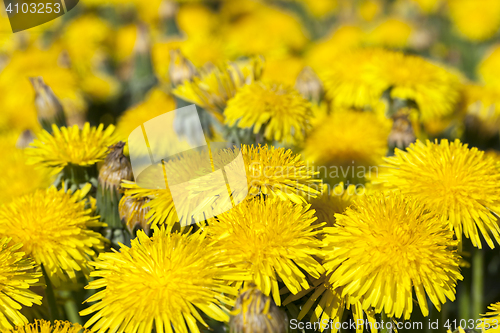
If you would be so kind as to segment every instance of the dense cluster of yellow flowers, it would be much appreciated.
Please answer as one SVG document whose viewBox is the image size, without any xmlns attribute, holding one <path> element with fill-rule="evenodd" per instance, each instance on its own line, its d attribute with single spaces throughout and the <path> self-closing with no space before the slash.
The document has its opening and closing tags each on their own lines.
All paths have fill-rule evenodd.
<svg viewBox="0 0 500 333">
<path fill-rule="evenodd" d="M 500 42 L 500 0 L 151 0 L 82 0 L 64 16 L 25 31 L 10 34 L 6 13 L 2 16 L 0 47 L 0 148 L 3 154 L 0 171 L 0 332 L 17 333 L 163 333 L 231 332 L 236 333 L 333 332 L 389 332 L 386 326 L 422 322 L 424 326 L 441 311 L 439 331 L 462 332 L 467 329 L 491 333 L 500 333 Z M 138 155 L 144 154 L 152 166 L 139 176 Z M 144 134 L 143 152 L 134 145 L 132 133 Z M 176 152 L 155 164 L 159 150 Z M 193 104 L 197 115 L 184 116 Z M 343 322 L 364 322 L 346 329 Z M 177 135 L 178 143 L 166 139 Z M 150 135 L 154 126 L 160 135 Z"/>
</svg>

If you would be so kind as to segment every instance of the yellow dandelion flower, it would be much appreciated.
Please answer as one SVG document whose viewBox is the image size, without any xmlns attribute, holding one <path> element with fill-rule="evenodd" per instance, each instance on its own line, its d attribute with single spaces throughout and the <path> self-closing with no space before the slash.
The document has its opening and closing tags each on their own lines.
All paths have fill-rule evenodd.
<svg viewBox="0 0 500 333">
<path fill-rule="evenodd" d="M 105 101 L 117 95 L 120 89 L 118 81 L 112 76 L 105 74 L 99 73 L 95 74 L 91 73 L 87 73 L 82 79 L 81 86 L 82 91 L 96 101 Z"/>
<path fill-rule="evenodd" d="M 483 316 L 481 326 L 486 329 L 488 333 L 496 333 L 500 332 L 500 302 L 498 302 L 487 306 L 490 311 L 485 314 L 480 315 Z"/>
<path fill-rule="evenodd" d="M 29 307 L 35 304 L 41 305 L 42 296 L 37 295 L 28 288 L 37 283 L 42 274 L 34 272 L 35 263 L 33 259 L 24 257 L 25 253 L 19 251 L 23 244 L 15 244 L 11 243 L 11 238 L 0 238 L 0 330 L 5 331 L 13 328 L 14 326 L 21 325 L 28 322 L 27 318 L 19 312 L 23 305 Z"/>
<path fill-rule="evenodd" d="M 379 49 L 363 49 L 360 50 L 345 52 L 328 65 L 326 70 L 319 72 L 325 85 L 326 96 L 332 101 L 335 107 L 373 108 L 379 101 L 383 92 L 389 88 L 390 84 L 382 74 L 382 66 L 389 52 Z"/>
<path fill-rule="evenodd" d="M 22 251 L 35 260 L 37 264 L 42 264 L 51 280 L 56 284 L 69 278 L 76 281 L 76 271 L 82 271 L 85 275 L 89 273 L 88 260 L 92 258 L 98 250 L 103 249 L 103 237 L 98 233 L 89 229 L 93 227 L 100 227 L 105 224 L 98 222 L 97 217 L 90 216 L 92 209 L 85 209 L 86 203 L 83 199 L 91 187 L 89 183 L 85 188 L 72 194 L 52 187 L 46 190 L 39 190 L 33 193 L 18 198 L 0 207 L 0 235 L 11 237 L 16 242 L 23 244 Z"/>
<path fill-rule="evenodd" d="M 325 178 L 336 179 L 363 179 L 369 174 L 377 171 L 376 167 L 387 153 L 387 142 L 391 127 L 391 121 L 368 111 L 363 112 L 347 110 L 337 110 L 322 119 L 311 132 L 305 143 L 303 154 L 305 158 L 318 164 L 331 167 L 324 172 L 321 176 Z"/>
<path fill-rule="evenodd" d="M 188 38 L 180 44 L 180 48 L 183 54 L 196 66 L 204 66 L 210 64 L 221 66 L 224 60 L 235 58 L 230 55 L 230 50 L 225 40 L 218 35 L 203 35 L 199 34 Z M 204 52 L 199 51 L 202 48 Z"/>
<path fill-rule="evenodd" d="M 361 197 L 343 214 L 336 214 L 336 226 L 325 229 L 324 266 L 328 273 L 332 273 L 329 279 L 333 288 L 342 287 L 342 296 L 349 295 L 352 302 L 360 301 L 364 310 L 373 307 L 377 313 L 384 312 L 390 317 L 409 319 L 413 309 L 413 291 L 415 293 L 423 315 L 428 316 L 427 295 L 438 310 L 447 299 L 455 300 L 455 289 L 457 280 L 462 279 L 459 268 L 457 250 L 457 242 L 453 237 L 453 233 L 437 215 L 428 211 L 419 203 L 405 197 L 399 193 L 395 192 L 386 197 L 383 193 Z"/>
<path fill-rule="evenodd" d="M 377 49 L 365 49 L 347 53 L 338 59 L 323 76 L 327 96 L 333 101 L 333 105 L 338 107 L 375 108 L 384 92 L 390 88 L 390 96 L 395 99 L 412 100 L 418 105 L 422 121 L 449 115 L 460 98 L 460 77 L 456 74 L 439 65 L 430 62 L 418 56 L 408 56 L 398 52 L 394 52 Z"/>
<path fill-rule="evenodd" d="M 442 221 L 447 222 L 450 230 L 454 230 L 457 237 L 461 243 L 463 232 L 466 237 L 471 239 L 473 245 L 481 249 L 481 241 L 479 237 L 478 227 L 490 248 L 494 247 L 490 234 L 500 243 L 500 227 L 497 221 L 497 216 L 500 212 L 500 190 L 498 186 L 500 176 L 494 159 L 485 157 L 483 152 L 475 148 L 468 148 L 467 144 L 462 144 L 458 139 L 453 142 L 443 139 L 440 143 L 427 141 L 426 143 L 419 141 L 411 145 L 404 151 L 396 149 L 395 156 L 385 158 L 387 168 L 379 176 L 379 181 L 384 183 L 387 188 L 396 188 L 406 195 L 411 196 L 415 202 L 426 205 L 428 209 L 436 213 Z"/>
<path fill-rule="evenodd" d="M 309 48 L 305 56 L 307 65 L 314 69 L 318 73 L 323 73 L 325 69 L 329 68 L 336 59 L 343 54 L 360 46 L 365 35 L 361 27 L 354 25 L 342 25 L 328 36 L 312 44 Z M 352 67 L 351 70 L 355 69 L 357 67 Z"/>
<path fill-rule="evenodd" d="M 428 13 L 433 13 L 443 4 L 444 0 L 411 0 L 411 1 L 416 3 L 423 12 Z"/>
<path fill-rule="evenodd" d="M 275 7 L 266 5 L 262 3 L 257 3 L 252 11 L 248 12 L 247 15 L 243 15 L 224 26 L 223 35 L 227 37 L 227 42 L 235 56 L 247 55 L 270 54 L 281 54 L 285 53 L 289 50 L 301 50 L 308 40 L 301 25 L 297 17 L 289 12 L 281 10 Z M 259 39 L 254 37 L 259 35 Z M 265 34 L 261 33 L 266 30 Z"/>
<path fill-rule="evenodd" d="M 500 27 L 500 2 L 493 0 L 448 0 L 449 14 L 453 23 L 462 36 L 473 41 L 482 41 L 493 37 Z"/>
<path fill-rule="evenodd" d="M 194 77 L 192 81 L 185 81 L 182 85 L 178 86 L 173 90 L 173 94 L 182 99 L 196 104 L 208 111 L 222 122 L 222 113 L 226 107 L 228 100 L 235 96 L 238 89 L 247 84 L 259 79 L 262 73 L 263 59 L 257 57 L 249 60 L 236 63 L 230 62 L 221 67 L 216 67 L 207 71 L 202 71 L 200 77 Z"/>
<path fill-rule="evenodd" d="M 207 327 L 199 311 L 218 321 L 229 321 L 227 305 L 233 306 L 237 290 L 226 283 L 226 279 L 238 279 L 240 274 L 235 268 L 231 268 L 224 252 L 217 251 L 203 233 L 190 234 L 169 233 L 165 228 L 155 230 L 153 237 L 149 238 L 143 231 L 139 231 L 136 238 L 131 241 L 131 247 L 121 246 L 120 252 L 102 253 L 93 265 L 97 269 L 90 275 L 99 278 L 89 283 L 87 289 L 103 289 L 89 298 L 87 302 L 99 301 L 80 313 L 83 316 L 96 312 L 85 325 L 94 331 L 101 332 L 111 331 L 132 333 L 139 332 L 150 332 L 154 327 L 158 333 L 169 332 L 200 332 L 197 322 Z"/>
<path fill-rule="evenodd" d="M 262 77 L 262 81 L 271 82 L 276 82 L 288 85 L 289 86 L 293 86 L 299 74 L 302 70 L 304 66 L 302 59 L 294 56 L 284 55 L 286 56 L 272 57 L 267 57 L 266 59 L 265 66 Z"/>
<path fill-rule="evenodd" d="M 188 36 L 207 35 L 215 30 L 218 20 L 216 14 L 210 10 L 207 6 L 195 3 L 187 3 L 179 8 L 176 18 L 176 20 L 180 30 Z"/>
<path fill-rule="evenodd" d="M 253 196 L 258 196 L 262 194 L 272 198 L 276 197 L 282 200 L 290 200 L 296 203 L 305 203 L 304 196 L 315 197 L 320 193 L 321 187 L 321 180 L 313 178 L 319 173 L 314 171 L 313 167 L 301 160 L 301 156 L 297 154 L 293 154 L 292 150 L 270 146 L 254 146 L 242 145 L 241 149 L 245 165 L 249 187 L 249 194 Z"/>
<path fill-rule="evenodd" d="M 371 21 L 378 16 L 383 9 L 383 5 L 380 0 L 363 0 L 357 7 L 357 15 L 362 19 L 365 21 Z M 397 31 L 393 31 L 396 32 L 397 34 Z"/>
<path fill-rule="evenodd" d="M 410 23 L 397 18 L 387 18 L 376 26 L 375 28 L 368 33 L 365 40 L 367 44 L 386 47 L 393 48 L 403 48 L 407 46 L 410 37 L 414 29 Z"/>
<path fill-rule="evenodd" d="M 240 128 L 252 128 L 255 135 L 262 130 L 264 137 L 268 140 L 272 140 L 291 143 L 302 141 L 308 128 L 309 119 L 313 116 L 310 103 L 295 89 L 285 85 L 271 83 L 255 82 L 240 89 L 234 98 L 230 99 L 224 112 L 225 119 L 225 123 L 231 126 L 235 125 Z"/>
<path fill-rule="evenodd" d="M 161 0 L 153 0 L 146 3 L 140 0 L 134 0 L 132 1 L 135 6 L 139 20 L 143 22 L 146 22 L 150 24 L 158 24 L 159 19 L 160 11 L 163 1 Z"/>
<path fill-rule="evenodd" d="M 500 90 L 500 44 L 496 44 L 487 54 L 484 58 L 480 63 L 477 71 L 479 75 L 482 79 L 486 85 L 499 88 Z"/>
<path fill-rule="evenodd" d="M 58 173 L 63 170 L 66 165 L 72 165 L 89 166 L 101 161 L 106 157 L 108 151 L 108 147 L 116 142 L 112 134 L 114 130 L 114 126 L 110 125 L 104 132 L 102 123 L 97 127 L 92 127 L 87 122 L 81 130 L 75 125 L 70 128 L 53 126 L 53 133 L 42 131 L 26 151 L 29 164 L 37 164 L 52 168 L 54 174 Z"/>
<path fill-rule="evenodd" d="M 471 127 L 477 124 L 477 136 L 485 138 L 492 137 L 497 134 L 500 127 L 500 86 L 496 87 L 488 86 L 483 86 L 472 84 L 464 85 L 464 105 L 468 118 L 465 119 Z"/>
<path fill-rule="evenodd" d="M 0 205 L 8 202 L 17 197 L 34 191 L 40 188 L 47 188 L 51 184 L 53 180 L 48 169 L 36 167 L 32 165 L 27 164 L 27 158 L 24 149 L 16 148 L 16 142 L 18 139 L 18 133 L 9 133 L 0 135 L 0 151 L 2 151 L 2 177 L 0 177 Z"/>
<path fill-rule="evenodd" d="M 282 201 L 276 198 L 265 199 L 261 198 L 255 198 L 241 203 L 231 210 L 210 221 L 207 230 L 210 236 L 220 248 L 226 250 L 230 257 L 236 261 L 235 265 L 247 271 L 258 288 L 267 296 L 271 295 L 278 306 L 281 302 L 278 281 L 282 281 L 291 293 L 295 294 L 304 289 L 309 288 L 309 284 L 303 271 L 318 279 L 324 268 L 316 260 L 314 256 L 319 254 L 321 243 L 316 237 L 319 232 L 313 224 L 315 220 L 314 211 L 308 210 L 310 205 L 305 206 L 287 201 Z"/>
<path fill-rule="evenodd" d="M 102 55 L 109 50 L 105 45 L 111 41 L 112 28 L 106 21 L 93 14 L 86 14 L 78 17 L 68 23 L 63 31 L 61 38 L 62 43 L 70 58 L 72 65 L 81 76 L 87 74 L 92 67 L 92 62 L 98 56 Z"/>
<path fill-rule="evenodd" d="M 58 321 L 56 320 L 53 324 L 48 321 L 35 319 L 35 322 L 31 324 L 27 324 L 23 326 L 16 327 L 15 329 L 5 332 L 6 333 L 91 333 L 80 325 L 68 322 L 69 321 Z"/>
<path fill-rule="evenodd" d="M 139 33 L 139 27 L 135 24 L 129 24 L 119 28 L 116 32 L 114 39 L 113 56 L 119 63 L 131 60 L 133 56 L 136 43 Z"/>
<path fill-rule="evenodd" d="M 431 62 L 418 56 L 407 55 L 397 52 L 389 52 L 384 60 L 382 74 L 385 81 L 389 83 L 392 88 L 390 92 L 392 98 L 396 98 L 406 100 L 413 100 L 418 106 L 421 121 L 425 121 L 449 115 L 453 112 L 455 106 L 459 100 L 461 84 L 459 76 L 440 65 Z"/>
<path fill-rule="evenodd" d="M 311 13 L 314 17 L 321 18 L 326 16 L 335 12 L 338 7 L 338 1 L 334 0 L 335 1 L 329 0 L 300 0 L 307 9 L 309 13 Z"/>
</svg>

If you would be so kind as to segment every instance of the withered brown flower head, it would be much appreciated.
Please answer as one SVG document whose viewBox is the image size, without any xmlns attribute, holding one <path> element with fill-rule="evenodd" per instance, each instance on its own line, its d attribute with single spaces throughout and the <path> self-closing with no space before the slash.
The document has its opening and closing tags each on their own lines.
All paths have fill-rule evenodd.
<svg viewBox="0 0 500 333">
<path fill-rule="evenodd" d="M 99 183 L 103 189 L 111 190 L 112 189 L 119 189 L 122 180 L 132 180 L 133 175 L 130 162 L 127 157 L 123 153 L 123 151 L 125 144 L 122 140 L 116 144 L 109 147 L 109 152 L 99 172 Z"/>
</svg>

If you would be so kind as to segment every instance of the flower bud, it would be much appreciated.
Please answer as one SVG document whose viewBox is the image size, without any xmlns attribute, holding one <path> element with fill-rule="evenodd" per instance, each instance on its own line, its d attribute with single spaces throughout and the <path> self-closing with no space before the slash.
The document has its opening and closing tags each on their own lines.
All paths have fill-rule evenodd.
<svg viewBox="0 0 500 333">
<path fill-rule="evenodd" d="M 110 151 L 105 160 L 104 163 L 99 172 L 99 184 L 103 190 L 113 190 L 120 189 L 120 184 L 122 180 L 131 180 L 133 175 L 131 165 L 129 160 L 123 153 L 125 143 L 121 141 L 116 144 L 109 147 Z"/>
<path fill-rule="evenodd" d="M 242 289 L 234 307 L 231 313 L 231 317 L 229 323 L 231 333 L 286 333 L 287 319 L 285 314 L 280 308 L 276 306 L 274 302 L 270 297 L 265 295 L 257 288 L 255 284 L 251 283 Z"/>
<path fill-rule="evenodd" d="M 176 49 L 170 51 L 170 56 L 169 77 L 170 81 L 174 87 L 181 84 L 185 81 L 189 81 L 197 75 L 197 71 L 194 65 L 187 59 L 181 54 L 180 50 Z"/>
<path fill-rule="evenodd" d="M 35 139 L 35 135 L 34 134 L 30 129 L 26 129 L 26 130 L 22 132 L 18 139 L 16 143 L 16 147 L 20 149 L 23 149 L 29 146 L 30 143 Z"/>
<path fill-rule="evenodd" d="M 314 102 L 319 103 L 322 97 L 323 93 L 323 87 L 322 83 L 318 77 L 313 70 L 309 67 L 305 67 L 299 74 L 296 81 L 295 88 L 305 98 Z"/>
<path fill-rule="evenodd" d="M 46 85 L 42 77 L 38 76 L 39 77 L 30 77 L 29 79 L 35 91 L 35 105 L 38 115 L 38 120 L 44 129 L 50 132 L 52 131 L 52 124 L 55 124 L 59 127 L 67 125 L 63 108 L 59 100 L 55 95 L 50 87 Z"/>
<path fill-rule="evenodd" d="M 148 234 L 150 229 L 148 221 L 146 217 L 147 213 L 150 211 L 150 207 L 144 207 L 150 200 L 149 198 L 145 197 L 143 198 L 130 196 L 125 194 L 120 201 L 119 206 L 119 212 L 120 218 L 126 225 L 131 234 L 132 234 L 135 227 L 138 227 L 142 229 Z"/>
<path fill-rule="evenodd" d="M 142 24 L 138 24 L 137 29 L 137 36 L 136 41 L 134 47 L 134 53 L 137 55 L 142 55 L 149 54 L 151 48 L 151 44 L 148 30 L 146 25 L 141 23 Z"/>
<path fill-rule="evenodd" d="M 163 0 L 160 5 L 159 10 L 159 14 L 160 20 L 170 20 L 175 19 L 179 6 L 177 2 L 172 0 Z"/>
<path fill-rule="evenodd" d="M 393 121 L 393 125 L 388 139 L 388 143 L 390 147 L 396 147 L 401 149 L 405 149 L 407 147 L 416 140 L 415 134 L 410 117 L 410 113 L 406 107 L 397 111 L 392 117 Z"/>
</svg>

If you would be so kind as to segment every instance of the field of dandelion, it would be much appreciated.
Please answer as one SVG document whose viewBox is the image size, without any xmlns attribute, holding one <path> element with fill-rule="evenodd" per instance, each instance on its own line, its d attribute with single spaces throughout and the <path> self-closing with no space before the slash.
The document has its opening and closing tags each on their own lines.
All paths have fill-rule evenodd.
<svg viewBox="0 0 500 333">
<path fill-rule="evenodd" d="M 200 333 L 369 332 L 500 332 L 500 0 L 81 0 L 76 7 L 56 20 L 13 34 L 3 6 L 0 23 L 0 333 L 152 332 Z M 166 114 L 172 115 L 164 126 L 179 135 L 193 134 L 198 120 L 209 146 L 226 141 L 225 148 L 161 162 L 164 174 L 190 184 L 180 194 L 187 210 L 180 208 L 171 187 L 141 184 L 133 171 L 133 152 L 129 136 L 148 121 Z M 237 189 L 229 184 L 219 191 L 215 169 L 224 167 L 224 181 L 238 180 Z M 198 117 L 196 121 L 175 110 L 195 104 Z M 241 169 L 230 165 L 240 155 Z"/>
</svg>

